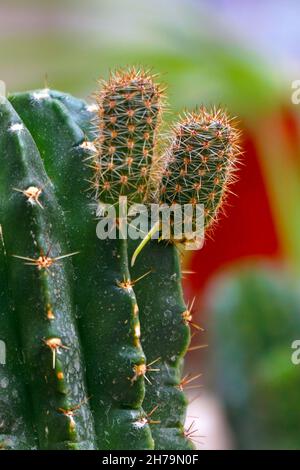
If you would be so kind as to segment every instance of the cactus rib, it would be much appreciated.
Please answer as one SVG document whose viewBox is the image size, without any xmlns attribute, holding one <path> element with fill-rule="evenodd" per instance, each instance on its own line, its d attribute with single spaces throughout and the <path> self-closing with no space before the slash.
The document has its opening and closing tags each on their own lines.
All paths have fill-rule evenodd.
<svg viewBox="0 0 300 470">
<path fill-rule="evenodd" d="M 36 146 L 24 124 L 8 101 L 3 101 L 1 105 L 1 154 L 2 158 L 1 213 L 2 225 L 6 238 L 9 279 L 18 321 L 18 331 L 24 356 L 25 377 L 31 397 L 40 448 L 47 449 L 89 448 L 93 441 L 93 422 L 89 409 L 83 374 L 81 351 L 74 320 L 74 308 L 70 294 L 69 279 L 72 274 L 69 260 L 64 258 L 66 253 L 63 238 L 63 229 L 59 220 L 62 215 L 46 174 Z M 42 192 L 42 200 L 43 208 L 29 199 L 24 192 L 17 191 L 13 188 L 24 190 L 31 187 L 40 188 Z M 57 356 L 53 362 L 53 353 L 62 353 Z"/>
</svg>

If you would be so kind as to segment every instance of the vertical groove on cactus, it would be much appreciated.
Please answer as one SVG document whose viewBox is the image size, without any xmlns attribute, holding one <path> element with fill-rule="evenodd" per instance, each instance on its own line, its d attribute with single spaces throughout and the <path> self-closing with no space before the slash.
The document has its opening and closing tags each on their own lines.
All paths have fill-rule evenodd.
<svg viewBox="0 0 300 470">
<path fill-rule="evenodd" d="M 72 273 L 64 242 L 63 230 L 60 220 L 62 214 L 51 188 L 51 184 L 46 175 L 37 149 L 31 136 L 10 104 L 6 101 L 1 104 L 1 166 L 2 182 L 0 190 L 1 210 L 1 222 L 6 239 L 9 281 L 12 294 L 24 359 L 24 374 L 32 400 L 33 413 L 37 431 L 40 449 L 71 449 L 90 448 L 93 444 L 93 421 L 87 401 L 80 346 L 78 340 L 73 314 L 74 310 L 70 293 L 69 280 Z M 32 188 L 41 189 L 39 205 L 32 197 Z"/>
<path fill-rule="evenodd" d="M 95 174 L 94 183 L 97 198 L 102 202 L 113 204 L 119 210 L 119 196 L 126 196 L 129 208 L 133 202 L 139 203 L 144 201 L 149 191 L 150 171 L 152 163 L 157 126 L 159 122 L 162 104 L 161 90 L 146 73 L 133 69 L 128 72 L 118 72 L 110 77 L 109 81 L 102 83 L 102 89 L 97 96 L 98 110 L 98 130 L 99 134 L 94 143 L 97 150 L 97 154 L 94 163 Z M 140 344 L 140 334 L 139 311 L 133 288 L 135 281 L 131 280 L 128 267 L 127 240 L 118 239 L 107 241 L 118 254 L 122 265 L 122 279 L 115 278 L 116 288 L 120 290 L 114 294 L 124 300 L 119 305 L 118 323 L 110 326 L 114 336 L 117 339 L 115 328 L 123 329 L 127 323 L 127 341 L 116 345 L 117 351 L 111 345 L 106 354 L 108 364 L 113 356 L 119 357 L 120 369 L 123 362 L 123 371 L 127 370 L 127 384 L 123 382 L 119 400 L 126 408 L 131 403 L 134 396 L 134 391 L 139 383 L 143 384 L 143 400 L 144 394 L 145 359 Z M 135 426 L 140 429 L 153 420 L 146 415 L 136 418 Z M 128 302 L 128 308 L 122 311 L 122 306 Z M 146 409 L 147 413 L 154 411 Z M 129 339 L 131 346 L 127 344 Z"/>
</svg>

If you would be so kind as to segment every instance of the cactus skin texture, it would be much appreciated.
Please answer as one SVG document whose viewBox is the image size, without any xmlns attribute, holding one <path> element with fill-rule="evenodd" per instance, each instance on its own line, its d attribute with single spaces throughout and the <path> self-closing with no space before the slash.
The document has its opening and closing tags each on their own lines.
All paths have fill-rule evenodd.
<svg viewBox="0 0 300 470">
<path fill-rule="evenodd" d="M 0 197 L 1 203 L 0 212 L 3 238 L 5 242 L 9 286 L 12 296 L 16 319 L 16 337 L 20 337 L 21 353 L 24 358 L 23 371 L 24 381 L 31 398 L 32 414 L 40 449 L 83 449 L 93 447 L 93 421 L 87 402 L 87 394 L 83 374 L 82 357 L 74 317 L 74 307 L 70 294 L 69 281 L 73 271 L 70 262 L 67 258 L 57 259 L 67 254 L 64 239 L 64 230 L 60 222 L 62 214 L 52 190 L 50 181 L 47 177 L 37 148 L 30 134 L 9 102 L 2 98 L 0 117 L 1 176 Z M 28 188 L 41 188 L 39 203 L 28 194 Z M 27 259 L 18 259 L 12 255 L 25 257 Z"/>
<path fill-rule="evenodd" d="M 209 111 L 203 106 L 198 112 L 188 113 L 174 126 L 170 135 L 170 145 L 165 154 L 164 158 L 166 165 L 160 188 L 160 203 L 185 205 L 183 204 L 204 204 L 204 225 L 206 230 L 215 222 L 227 191 L 228 185 L 233 182 L 236 169 L 237 157 L 241 151 L 238 144 L 240 133 L 234 126 L 231 120 L 224 111 L 213 109 Z"/>
<path fill-rule="evenodd" d="M 61 204 L 68 229 L 69 250 L 81 251 L 73 261 L 75 273 L 74 293 L 77 307 L 79 331 L 85 355 L 87 381 L 90 398 L 89 402 L 93 412 L 99 449 L 153 449 L 153 442 L 148 423 L 143 421 L 145 416 L 141 406 L 144 396 L 144 381 L 142 376 L 133 382 L 134 366 L 146 363 L 139 342 L 139 326 L 136 301 L 133 290 L 118 284 L 125 279 L 130 280 L 127 265 L 127 254 L 125 240 L 100 240 L 96 238 L 95 208 L 87 198 L 87 189 L 94 174 L 93 168 L 89 165 L 92 146 L 87 144 L 85 137 L 93 139 L 92 115 L 85 104 L 68 95 L 52 92 L 45 98 L 39 101 L 34 100 L 34 92 L 14 95 L 11 100 L 34 137 L 43 158 L 47 171 L 55 185 L 57 196 Z"/>
<path fill-rule="evenodd" d="M 2 232 L 0 232 L 0 331 L 1 351 L 4 356 L 3 358 L 1 354 L 0 377 L 0 414 L 1 418 L 0 431 L 0 449 L 18 449 L 22 450 L 30 448 L 35 448 L 36 443 L 29 412 L 27 408 L 27 396 L 26 389 L 21 377 L 22 365 L 22 359 L 20 353 L 20 347 L 14 332 L 14 312 L 10 301 L 7 267 L 7 255 Z M 6 362 L 5 368 L 2 362 Z"/>
<path fill-rule="evenodd" d="M 98 112 L 99 118 L 99 136 L 95 142 L 97 149 L 95 180 L 96 195 L 101 201 L 115 205 L 118 200 L 119 196 L 127 196 L 129 207 L 134 203 L 141 203 L 147 200 L 147 196 L 149 192 L 150 172 L 154 154 L 154 147 L 156 139 L 156 134 L 162 108 L 162 91 L 149 74 L 133 68 L 127 71 L 120 71 L 113 74 L 107 82 L 101 82 L 102 87 L 96 97 L 99 108 Z"/>
<path fill-rule="evenodd" d="M 147 358 L 147 363 L 151 364 L 147 373 L 146 393 L 144 403 L 144 409 L 151 410 L 158 405 L 155 416 L 161 422 L 150 425 L 155 443 L 155 448 L 164 450 L 193 449 L 193 443 L 185 437 L 184 424 L 186 415 L 187 401 L 180 384 L 184 356 L 190 343 L 190 327 L 184 322 L 183 314 L 187 309 L 183 297 L 181 282 L 181 273 L 179 256 L 174 245 L 152 240 L 144 249 L 132 271 L 134 277 L 140 276 L 144 273 L 151 271 L 149 275 L 142 279 L 134 286 L 140 310 L 140 318 L 142 331 L 148 332 L 142 338 L 142 346 Z M 137 244 L 130 240 L 130 246 L 133 251 Z"/>
<path fill-rule="evenodd" d="M 294 285 L 288 274 L 274 266 L 256 265 L 240 266 L 225 273 L 217 278 L 209 287 L 210 298 L 207 308 L 211 322 L 210 329 L 213 333 L 210 343 L 212 352 L 214 385 L 224 404 L 234 436 L 236 447 L 242 449 L 299 449 L 300 416 L 299 405 L 299 389 L 300 385 L 299 366 L 292 363 L 291 356 L 294 351 L 291 346 L 295 339 L 299 339 L 300 323 L 298 286 Z"/>
<path fill-rule="evenodd" d="M 0 383 L 12 388 L 15 398 L 7 411 L 5 395 L 0 385 L 0 413 L 4 414 L 4 429 L 0 430 L 0 445 L 5 448 L 78 449 L 163 449 L 192 449 L 191 435 L 184 429 L 187 401 L 183 391 L 187 379 L 182 379 L 183 359 L 190 342 L 191 313 L 183 299 L 178 245 L 153 240 L 145 247 L 131 273 L 128 262 L 138 242 L 121 238 L 100 240 L 96 236 L 95 209 L 98 203 L 113 203 L 118 209 L 118 196 L 127 196 L 129 203 L 174 202 L 173 191 L 179 184 L 188 183 L 181 171 L 187 150 L 184 142 L 180 153 L 177 130 L 172 133 L 170 147 L 160 159 L 157 154 L 157 133 L 164 101 L 162 91 L 149 74 L 133 69 L 113 74 L 96 95 L 97 105 L 89 106 L 84 102 L 66 94 L 46 89 L 12 95 L 0 102 L 0 221 L 1 229 L 0 252 L 1 260 L 0 315 L 1 339 L 10 338 L 8 353 L 14 361 L 0 370 Z M 230 152 L 227 147 L 224 158 L 217 154 L 225 165 L 221 188 L 216 180 L 216 164 L 212 166 L 210 176 L 198 175 L 203 182 L 198 203 L 210 201 L 207 220 L 214 220 L 232 173 L 235 148 Z M 214 159 L 222 144 L 232 137 L 231 128 L 220 136 L 210 121 L 198 137 L 193 134 L 196 144 L 189 167 L 195 169 L 196 159 L 206 153 Z M 215 113 L 212 119 L 222 116 L 221 124 L 229 124 L 223 114 Z M 195 120 L 199 126 L 200 118 L 193 114 L 185 119 Z M 217 184 L 217 197 L 207 197 Z M 215 143 L 207 150 L 206 140 Z M 205 133 L 209 127 L 209 138 Z"/>
</svg>

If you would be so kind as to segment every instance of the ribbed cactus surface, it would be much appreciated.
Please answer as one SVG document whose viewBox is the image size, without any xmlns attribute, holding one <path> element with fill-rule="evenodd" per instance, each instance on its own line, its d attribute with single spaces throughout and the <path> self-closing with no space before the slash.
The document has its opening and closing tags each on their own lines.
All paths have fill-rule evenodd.
<svg viewBox="0 0 300 470">
<path fill-rule="evenodd" d="M 120 237 L 119 196 L 126 196 L 129 204 L 173 202 L 173 186 L 190 183 L 181 171 L 187 157 L 194 169 L 205 163 L 208 174 L 191 175 L 192 184 L 200 183 L 197 193 L 199 204 L 210 200 L 209 217 L 214 220 L 232 173 L 233 163 L 238 151 L 235 145 L 236 132 L 223 114 L 205 115 L 191 115 L 184 127 L 192 130 L 191 144 L 197 143 L 191 151 L 182 140 L 175 143 L 171 136 L 170 148 L 158 156 L 157 143 L 163 100 L 161 88 L 148 73 L 131 69 L 113 74 L 96 95 L 97 105 L 90 105 L 69 95 L 47 89 L 11 95 L 0 100 L 0 258 L 0 342 L 6 346 L 6 364 L 0 364 L 0 444 L 2 448 L 27 449 L 191 449 L 193 445 L 184 427 L 187 403 L 183 390 L 187 380 L 182 377 L 183 359 L 190 341 L 191 313 L 184 301 L 181 283 L 180 261 L 174 240 L 168 243 L 153 240 L 142 250 L 134 267 L 130 268 L 131 257 L 139 242 Z M 106 202 L 116 207 L 115 238 L 99 239 L 96 235 L 97 219 L 104 221 L 99 209 Z M 222 177 L 217 181 L 220 163 Z M 207 197 L 215 190 L 216 198 Z M 210 149 L 205 143 L 212 140 Z"/>
</svg>

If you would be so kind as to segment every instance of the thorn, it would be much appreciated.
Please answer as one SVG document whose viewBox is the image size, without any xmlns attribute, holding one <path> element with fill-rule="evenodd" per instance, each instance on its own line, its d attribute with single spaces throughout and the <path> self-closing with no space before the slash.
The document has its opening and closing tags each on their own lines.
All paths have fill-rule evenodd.
<svg viewBox="0 0 300 470">
<path fill-rule="evenodd" d="M 184 437 L 196 443 L 201 443 L 194 438 L 203 438 L 204 436 L 194 434 L 198 432 L 198 429 L 193 429 L 195 425 L 195 421 L 192 421 L 192 422 L 190 425 L 187 429 L 184 429 L 183 433 Z"/>
<path fill-rule="evenodd" d="M 186 350 L 189 352 L 197 350 L 203 349 L 208 347 L 208 344 L 202 344 L 204 345 L 199 345 L 191 347 L 190 347 Z"/>
<path fill-rule="evenodd" d="M 52 353 L 53 360 L 52 361 L 52 365 L 53 369 L 55 369 L 56 363 L 56 350 L 59 354 L 59 350 L 60 348 L 64 349 L 68 349 L 70 348 L 62 344 L 62 342 L 60 338 L 51 338 L 47 340 L 43 339 L 43 341 L 47 347 L 48 346 L 51 349 Z"/>
<path fill-rule="evenodd" d="M 148 275 L 152 272 L 152 269 L 149 270 L 149 271 L 142 275 L 138 278 L 132 281 L 132 285 L 134 285 L 142 279 Z"/>
<path fill-rule="evenodd" d="M 157 409 L 159 405 L 156 405 L 149 413 L 144 415 L 145 416 L 141 416 L 137 423 L 134 423 L 141 427 L 145 426 L 147 424 L 159 424 L 162 422 L 159 420 L 152 420 L 151 417 L 153 414 Z"/>
<path fill-rule="evenodd" d="M 152 272 L 152 270 L 149 270 L 149 271 L 138 278 L 134 280 L 128 279 L 124 276 L 123 281 L 117 281 L 117 283 L 118 287 L 122 287 L 121 288 L 130 290 L 136 283 L 146 276 Z"/>
<path fill-rule="evenodd" d="M 136 381 L 140 376 L 144 376 L 145 380 L 151 385 L 152 385 L 151 381 L 149 379 L 146 374 L 148 372 L 158 372 L 161 370 L 156 368 L 154 368 L 150 367 L 162 358 L 158 357 L 157 359 L 148 364 L 144 364 L 134 365 L 133 369 L 134 373 L 134 376 L 130 379 L 132 383 Z"/>
<path fill-rule="evenodd" d="M 46 72 L 44 76 L 44 87 L 45 89 L 49 89 L 48 73 Z"/>
<path fill-rule="evenodd" d="M 85 404 L 86 404 L 90 397 L 83 399 L 77 406 L 71 407 L 67 409 L 62 408 L 58 408 L 58 411 L 69 418 L 70 420 L 70 425 L 73 430 L 75 427 L 75 423 L 74 416 L 76 412 L 77 411 Z"/>
<path fill-rule="evenodd" d="M 31 205 L 35 205 L 36 204 L 41 208 L 43 209 L 43 207 L 39 200 L 39 198 L 42 193 L 42 189 L 34 186 L 31 186 L 26 189 L 27 190 L 23 190 L 16 188 L 12 188 L 13 190 L 22 193 L 26 198 L 27 196 L 28 201 Z"/>
<path fill-rule="evenodd" d="M 196 400 L 201 398 L 201 394 L 197 394 L 199 395 L 195 395 L 192 399 L 188 400 L 188 403 L 189 405 L 196 401 Z"/>
<path fill-rule="evenodd" d="M 201 387 L 201 385 L 197 386 L 191 386 L 187 387 L 185 386 L 189 384 L 192 382 L 202 376 L 201 372 L 200 374 L 193 376 L 190 375 L 192 374 L 188 374 L 183 377 L 180 382 L 177 386 L 178 389 L 182 391 L 185 389 L 188 389 L 192 387 L 195 388 Z"/>
<path fill-rule="evenodd" d="M 47 269 L 51 267 L 54 263 L 62 259 L 75 255 L 79 253 L 79 251 L 56 257 L 52 258 L 48 256 L 49 254 L 50 249 L 49 249 L 46 255 L 42 254 L 36 259 L 34 258 L 25 257 L 17 255 L 12 255 L 13 257 L 24 260 L 29 262 L 24 263 L 25 265 L 36 266 L 39 270 L 43 269 Z"/>
<path fill-rule="evenodd" d="M 193 322 L 192 321 L 192 311 L 194 304 L 195 301 L 195 297 L 194 297 L 191 303 L 190 308 L 187 304 L 187 308 L 182 314 L 183 323 L 186 325 L 189 325 L 199 331 L 204 331 L 204 329 L 197 324 Z"/>
</svg>

